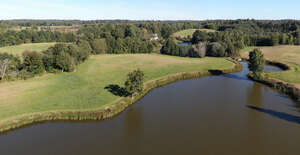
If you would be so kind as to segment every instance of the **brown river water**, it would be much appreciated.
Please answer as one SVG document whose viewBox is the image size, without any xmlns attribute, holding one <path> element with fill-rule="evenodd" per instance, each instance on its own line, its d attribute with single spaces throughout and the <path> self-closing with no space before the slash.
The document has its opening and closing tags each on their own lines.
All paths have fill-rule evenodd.
<svg viewBox="0 0 300 155">
<path fill-rule="evenodd" d="M 243 62 L 244 68 L 243 72 L 218 76 L 213 76 L 177 82 L 154 90 L 137 103 L 129 108 L 119 115 L 110 120 L 86 122 L 51 122 L 33 125 L 19 129 L 0 135 L 0 155 L 95 155 L 194 155 L 300 155 L 300 107 L 289 98 L 263 85 L 248 80 L 247 75 L 248 71 L 247 64 Z M 268 66 L 266 70 L 281 71 L 275 67 Z"/>
</svg>

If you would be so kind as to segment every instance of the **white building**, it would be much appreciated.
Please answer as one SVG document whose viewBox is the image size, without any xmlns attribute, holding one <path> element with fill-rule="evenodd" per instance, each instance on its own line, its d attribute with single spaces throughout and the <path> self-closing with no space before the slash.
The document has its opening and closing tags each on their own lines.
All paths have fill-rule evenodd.
<svg viewBox="0 0 300 155">
<path fill-rule="evenodd" d="M 159 40 L 158 34 L 153 34 L 150 39 L 150 41 L 155 41 Z"/>
</svg>

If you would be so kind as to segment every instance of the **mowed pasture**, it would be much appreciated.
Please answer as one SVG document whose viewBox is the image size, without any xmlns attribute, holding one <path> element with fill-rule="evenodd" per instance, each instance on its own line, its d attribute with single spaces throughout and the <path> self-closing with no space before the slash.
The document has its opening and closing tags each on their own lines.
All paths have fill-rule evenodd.
<svg viewBox="0 0 300 155">
<path fill-rule="evenodd" d="M 280 46 L 264 47 L 260 48 L 262 51 L 266 59 L 269 60 L 284 63 L 290 66 L 291 70 L 283 72 L 277 72 L 267 73 L 266 75 L 271 77 L 274 78 L 282 80 L 286 82 L 293 83 L 297 85 L 300 89 L 300 46 L 290 46 L 286 45 L 288 46 Z M 250 47 L 252 48 L 248 48 L 248 52 L 241 53 L 243 57 L 248 58 L 249 51 L 250 51 L 256 47 Z"/>
<path fill-rule="evenodd" d="M 198 30 L 208 32 L 216 32 L 215 30 L 209 29 L 189 29 L 185 30 L 179 31 L 173 34 L 172 36 L 176 38 L 178 37 L 181 38 L 185 38 L 192 37 L 195 31 Z"/>
<path fill-rule="evenodd" d="M 11 46 L 1 47 L 0 49 L 0 53 L 4 53 L 4 52 L 15 55 L 21 56 L 23 51 L 29 50 L 27 51 L 33 51 L 40 52 L 46 50 L 50 47 L 55 45 L 57 43 L 32 43 L 30 44 L 26 44 Z"/>
<path fill-rule="evenodd" d="M 8 120 L 21 115 L 39 112 L 62 110 L 77 110 L 95 108 L 100 108 L 108 105 L 118 103 L 116 102 L 123 98 L 115 95 L 104 88 L 110 85 L 118 85 L 122 87 L 128 73 L 135 69 L 140 68 L 145 74 L 145 80 L 146 82 L 177 73 L 186 72 L 203 71 L 221 69 L 228 69 L 233 68 L 235 64 L 225 58 L 185 58 L 161 55 L 157 54 L 125 54 L 123 55 L 101 55 L 91 56 L 89 60 L 78 67 L 77 71 L 70 73 L 50 74 L 22 81 L 6 82 L 0 84 L 0 121 L 4 120 Z"/>
</svg>

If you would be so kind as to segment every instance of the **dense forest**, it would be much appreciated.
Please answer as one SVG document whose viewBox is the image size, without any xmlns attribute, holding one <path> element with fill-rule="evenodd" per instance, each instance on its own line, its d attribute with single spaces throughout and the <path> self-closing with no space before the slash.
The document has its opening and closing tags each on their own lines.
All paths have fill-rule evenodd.
<svg viewBox="0 0 300 155">
<path fill-rule="evenodd" d="M 18 45 L 26 43 L 34 43 L 53 42 L 75 42 L 76 40 L 76 35 L 73 33 L 52 32 L 50 31 L 41 31 L 29 30 L 13 31 L 9 30 L 1 33 L 0 31 L 0 47 L 7 46 Z"/>
<path fill-rule="evenodd" d="M 144 53 L 159 52 L 164 54 L 187 57 L 203 57 L 207 56 L 222 57 L 234 57 L 239 56 L 239 51 L 245 47 L 250 46 L 300 45 L 300 21 L 290 20 L 269 21 L 267 20 L 224 20 L 202 21 L 123 21 L 119 20 L 113 21 L 86 21 L 32 20 L 13 20 L 11 21 L 0 21 L 0 46 L 7 46 L 28 43 L 59 42 L 58 44 L 40 53 L 32 51 L 25 51 L 21 58 L 5 53 L 0 53 L 0 67 L 1 79 L 24 79 L 47 72 L 70 72 L 76 70 L 76 66 L 88 59 L 89 55 L 94 54 L 101 54 Z M 32 28 L 40 26 L 71 26 L 78 25 L 81 27 L 76 31 L 72 32 L 63 32 Z M 171 35 L 177 31 L 189 29 L 203 29 L 201 28 L 216 30 L 213 32 L 209 32 L 198 30 L 191 36 L 183 38 L 175 38 Z M 191 42 L 192 45 L 179 46 L 177 40 Z M 10 29 L 15 26 L 25 27 L 25 29 L 18 30 Z"/>
</svg>

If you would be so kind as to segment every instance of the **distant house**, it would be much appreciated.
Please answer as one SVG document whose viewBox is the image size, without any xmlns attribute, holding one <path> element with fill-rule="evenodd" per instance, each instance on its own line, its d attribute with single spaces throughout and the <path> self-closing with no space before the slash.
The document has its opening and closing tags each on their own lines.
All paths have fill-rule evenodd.
<svg viewBox="0 0 300 155">
<path fill-rule="evenodd" d="M 158 34 L 153 34 L 150 39 L 150 41 L 155 41 L 159 40 Z"/>
</svg>

